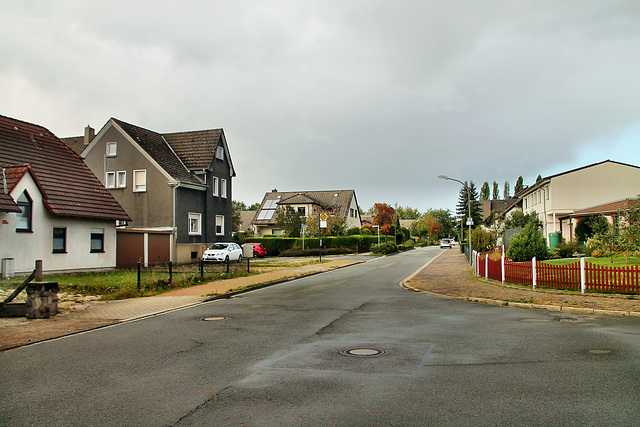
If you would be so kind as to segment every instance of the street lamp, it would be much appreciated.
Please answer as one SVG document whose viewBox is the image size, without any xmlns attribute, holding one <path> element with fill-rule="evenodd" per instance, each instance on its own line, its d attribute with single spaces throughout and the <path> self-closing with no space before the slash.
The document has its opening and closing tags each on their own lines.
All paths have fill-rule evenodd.
<svg viewBox="0 0 640 427">
<path fill-rule="evenodd" d="M 372 228 L 377 228 L 378 230 L 377 235 L 378 233 L 378 245 L 380 245 L 380 226 L 378 225 L 372 225 Z"/>
<path fill-rule="evenodd" d="M 467 238 L 468 239 L 469 257 L 469 262 L 472 263 L 471 248 L 471 227 L 472 223 L 471 210 L 471 198 L 470 189 L 467 184 L 457 179 L 453 178 L 443 175 L 438 176 L 439 179 L 450 180 L 455 181 L 461 184 L 465 189 L 467 193 L 468 203 L 468 217 L 467 222 L 469 226 L 469 230 Z M 461 224 L 461 231 L 462 229 L 462 222 Z"/>
</svg>

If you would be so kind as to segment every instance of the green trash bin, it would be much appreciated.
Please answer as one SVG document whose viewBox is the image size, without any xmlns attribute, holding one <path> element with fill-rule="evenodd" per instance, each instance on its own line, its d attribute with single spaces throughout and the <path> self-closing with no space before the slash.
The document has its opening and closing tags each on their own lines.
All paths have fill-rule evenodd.
<svg viewBox="0 0 640 427">
<path fill-rule="evenodd" d="M 551 232 L 553 233 L 549 233 L 549 245 L 550 249 L 554 249 L 561 241 L 561 233 L 559 232 Z"/>
</svg>

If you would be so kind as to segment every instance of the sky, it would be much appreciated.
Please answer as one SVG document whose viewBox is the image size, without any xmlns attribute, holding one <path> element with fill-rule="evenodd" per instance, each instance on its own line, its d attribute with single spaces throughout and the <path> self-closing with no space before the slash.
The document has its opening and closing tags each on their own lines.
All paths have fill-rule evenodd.
<svg viewBox="0 0 640 427">
<path fill-rule="evenodd" d="M 519 176 L 530 186 L 538 175 L 545 177 L 608 159 L 640 166 L 640 1 L 634 0 L 427 0 L 189 1 L 0 0 L 0 114 L 44 126 L 60 137 L 82 135 L 87 124 L 98 130 L 112 117 L 161 133 L 223 128 L 237 174 L 233 181 L 233 199 L 252 205 L 273 189 L 284 191 L 354 189 L 363 211 L 378 203 L 411 207 L 423 212 L 432 209 L 455 209 L 461 184 L 436 178 L 441 174 L 477 184 L 498 182 L 501 194 L 506 180 L 512 191 Z"/>
</svg>

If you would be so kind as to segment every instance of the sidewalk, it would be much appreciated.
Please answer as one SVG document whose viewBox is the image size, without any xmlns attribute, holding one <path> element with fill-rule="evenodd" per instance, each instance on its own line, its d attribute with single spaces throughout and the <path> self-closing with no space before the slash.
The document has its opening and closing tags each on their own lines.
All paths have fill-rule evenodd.
<svg viewBox="0 0 640 427">
<path fill-rule="evenodd" d="M 549 289 L 541 289 L 535 290 L 494 281 L 490 281 L 474 276 L 465 257 L 456 249 L 444 249 L 442 253 L 425 267 L 401 283 L 405 288 L 427 294 L 453 299 L 497 305 L 510 306 L 589 314 L 601 314 L 635 316 L 640 317 L 640 295 L 602 294 L 591 293 L 583 294 L 579 292 Z"/>
<path fill-rule="evenodd" d="M 9 349 L 36 342 L 119 323 L 197 304 L 217 298 L 221 296 L 228 297 L 232 291 L 247 287 L 255 288 L 264 285 L 279 283 L 293 278 L 311 275 L 359 263 L 360 261 L 344 258 L 338 258 L 325 263 L 307 265 L 278 270 L 245 277 L 221 280 L 168 292 L 158 296 L 112 301 L 97 301 L 77 305 L 68 310 L 48 319 L 0 318 L 0 351 Z"/>
</svg>

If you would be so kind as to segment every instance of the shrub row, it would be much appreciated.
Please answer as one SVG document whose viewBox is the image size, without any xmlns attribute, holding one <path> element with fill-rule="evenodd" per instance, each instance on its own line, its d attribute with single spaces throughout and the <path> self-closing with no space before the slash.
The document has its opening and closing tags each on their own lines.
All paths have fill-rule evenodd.
<svg viewBox="0 0 640 427">
<path fill-rule="evenodd" d="M 377 243 L 377 236 L 357 235 L 349 236 L 332 236 L 322 237 L 323 254 L 327 248 L 352 248 L 352 252 L 368 252 L 373 244 Z M 275 256 L 279 255 L 281 252 L 294 249 L 302 249 L 302 238 L 281 237 L 246 238 L 246 242 L 261 243 L 267 248 L 268 255 Z M 319 241 L 318 237 L 304 238 L 305 249 L 312 249 L 319 248 Z"/>
</svg>

